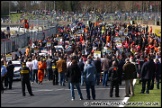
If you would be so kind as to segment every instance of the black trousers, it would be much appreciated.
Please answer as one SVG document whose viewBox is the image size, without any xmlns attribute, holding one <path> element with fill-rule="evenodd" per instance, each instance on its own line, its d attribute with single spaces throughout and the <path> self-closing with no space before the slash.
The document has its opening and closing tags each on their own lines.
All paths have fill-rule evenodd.
<svg viewBox="0 0 162 108">
<path fill-rule="evenodd" d="M 14 76 L 8 76 L 8 81 L 9 89 L 12 89 L 13 77 Z"/>
<path fill-rule="evenodd" d="M 3 83 L 4 79 L 5 78 L 1 77 L 1 93 L 5 92 L 4 91 L 4 88 Z"/>
<path fill-rule="evenodd" d="M 48 80 L 52 80 L 53 79 L 52 76 L 52 72 L 53 74 L 52 68 L 48 69 L 47 70 L 47 74 Z"/>
<path fill-rule="evenodd" d="M 53 70 L 53 85 L 58 85 L 58 74 L 57 70 Z"/>
<path fill-rule="evenodd" d="M 146 89 L 146 93 L 149 93 L 150 85 L 150 81 L 152 80 L 148 79 L 142 79 L 142 88 L 141 92 L 144 93 Z M 147 89 L 146 86 L 146 82 L 147 84 Z"/>
<path fill-rule="evenodd" d="M 119 96 L 119 81 L 110 81 L 110 96 L 113 96 L 113 90 L 115 86 L 115 96 Z"/>
<path fill-rule="evenodd" d="M 156 77 L 156 88 L 159 89 L 159 75 L 154 75 L 151 80 L 150 83 L 150 89 L 154 89 L 154 85 L 155 79 Z"/>
<path fill-rule="evenodd" d="M 22 95 L 25 95 L 25 84 L 27 87 L 28 91 L 30 95 L 33 94 L 32 91 L 30 83 L 30 80 L 21 80 L 22 88 Z"/>
<path fill-rule="evenodd" d="M 150 89 L 153 89 L 154 88 L 154 84 L 155 74 L 154 74 L 151 79 L 150 82 Z"/>
</svg>

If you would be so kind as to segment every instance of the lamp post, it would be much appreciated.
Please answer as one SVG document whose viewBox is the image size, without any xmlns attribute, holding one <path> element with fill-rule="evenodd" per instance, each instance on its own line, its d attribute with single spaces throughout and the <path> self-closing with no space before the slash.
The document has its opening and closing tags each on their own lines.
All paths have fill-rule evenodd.
<svg viewBox="0 0 162 108">
<path fill-rule="evenodd" d="M 10 1 L 8 1 L 9 3 L 9 28 L 10 26 Z"/>
<path fill-rule="evenodd" d="M 55 0 L 54 2 L 54 12 L 55 10 Z"/>
</svg>

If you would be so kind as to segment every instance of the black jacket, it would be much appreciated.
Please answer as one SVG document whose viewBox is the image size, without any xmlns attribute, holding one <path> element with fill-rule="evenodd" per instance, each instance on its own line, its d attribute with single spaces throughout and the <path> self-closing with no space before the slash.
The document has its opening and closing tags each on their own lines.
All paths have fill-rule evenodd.
<svg viewBox="0 0 162 108">
<path fill-rule="evenodd" d="M 145 62 L 142 67 L 141 72 L 141 78 L 144 79 L 151 79 L 153 75 L 154 72 L 155 74 L 155 62 L 154 64 L 153 60 L 151 60 L 146 62 Z"/>
<path fill-rule="evenodd" d="M 80 68 L 79 68 L 78 64 L 73 65 L 73 64 L 68 68 L 67 73 L 67 77 L 68 77 L 70 82 L 73 83 L 79 83 L 80 82 L 81 74 Z"/>
<path fill-rule="evenodd" d="M 94 62 L 96 69 L 97 73 L 100 73 L 101 71 L 101 61 L 99 60 L 95 60 Z"/>
<path fill-rule="evenodd" d="M 80 70 L 82 75 L 83 75 L 84 67 L 84 63 L 81 61 L 79 61 L 78 64 Z"/>
<path fill-rule="evenodd" d="M 119 79 L 119 69 L 116 67 L 113 66 L 109 68 L 108 76 L 111 82 L 112 81 L 118 81 Z"/>
<path fill-rule="evenodd" d="M 20 72 L 21 76 L 21 80 L 27 80 L 25 81 L 30 80 L 29 75 L 30 71 L 28 67 L 21 67 Z"/>
<path fill-rule="evenodd" d="M 14 71 L 14 66 L 15 65 L 11 64 L 7 66 L 7 76 L 11 78 L 13 77 Z"/>
</svg>

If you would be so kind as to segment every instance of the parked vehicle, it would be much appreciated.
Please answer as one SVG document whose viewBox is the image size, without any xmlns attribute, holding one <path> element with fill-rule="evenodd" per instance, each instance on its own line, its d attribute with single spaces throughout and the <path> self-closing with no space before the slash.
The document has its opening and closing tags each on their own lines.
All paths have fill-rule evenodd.
<svg viewBox="0 0 162 108">
<path fill-rule="evenodd" d="M 12 63 L 15 67 L 14 68 L 14 73 L 13 80 L 21 80 L 20 70 L 21 66 L 21 65 L 20 61 L 12 61 Z"/>
</svg>

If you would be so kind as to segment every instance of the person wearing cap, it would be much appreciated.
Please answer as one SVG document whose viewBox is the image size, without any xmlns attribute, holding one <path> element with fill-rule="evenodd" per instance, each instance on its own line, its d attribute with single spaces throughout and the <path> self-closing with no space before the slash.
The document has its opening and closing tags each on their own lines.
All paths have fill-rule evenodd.
<svg viewBox="0 0 162 108">
<path fill-rule="evenodd" d="M 30 95 L 30 96 L 34 96 L 33 92 L 32 94 L 32 89 L 30 84 L 30 80 L 29 76 L 30 70 L 27 66 L 26 68 L 26 62 L 22 62 L 22 67 L 20 69 L 21 79 L 22 91 L 22 95 L 25 96 L 26 95 L 25 92 L 25 84 L 27 87 L 28 91 Z"/>
<path fill-rule="evenodd" d="M 126 58 L 125 63 L 123 66 L 123 70 L 125 83 L 125 93 L 126 93 L 125 97 L 129 97 L 129 89 L 132 97 L 133 96 L 134 96 L 133 79 L 134 79 L 134 72 L 136 72 L 136 69 L 134 64 L 129 61 L 129 58 Z"/>
</svg>

